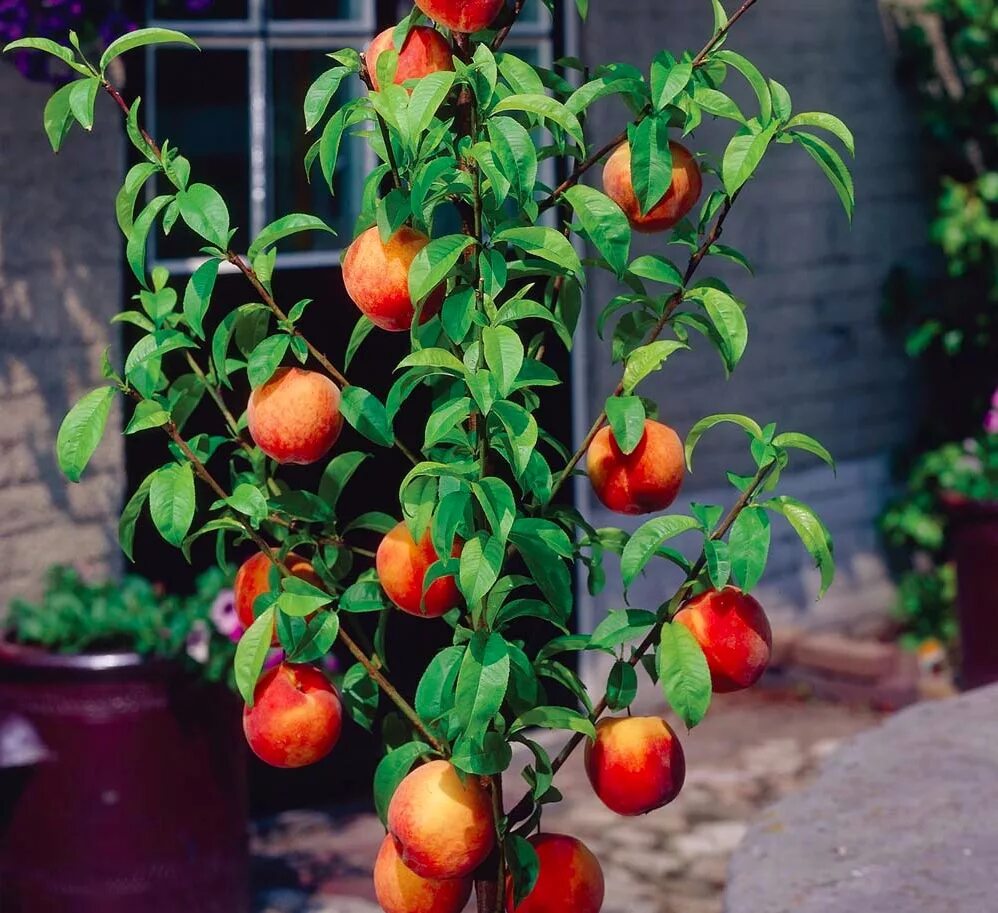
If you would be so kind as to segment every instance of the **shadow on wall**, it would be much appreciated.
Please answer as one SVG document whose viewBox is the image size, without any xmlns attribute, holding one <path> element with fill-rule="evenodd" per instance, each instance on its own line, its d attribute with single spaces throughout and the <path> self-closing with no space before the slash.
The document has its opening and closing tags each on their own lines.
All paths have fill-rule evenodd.
<svg viewBox="0 0 998 913">
<path fill-rule="evenodd" d="M 41 113 L 50 88 L 25 82 L 14 69 L 0 63 L 0 172 L 5 176 L 0 188 L 0 540 L 7 540 L 0 568 L 0 610 L 12 595 L 30 592 L 39 584 L 43 568 L 56 561 L 71 561 L 87 574 L 108 572 L 119 564 L 114 522 L 123 483 L 122 445 L 111 434 L 96 456 L 81 486 L 71 486 L 60 473 L 53 449 L 62 417 L 83 393 L 100 383 L 100 356 L 106 346 L 116 346 L 118 335 L 108 321 L 120 304 L 120 239 L 110 203 L 120 180 L 123 155 L 119 133 L 107 119 L 111 112 L 103 106 L 104 128 L 91 135 L 72 135 L 56 163 L 41 126 Z M 121 421 L 116 410 L 111 423 Z"/>
</svg>

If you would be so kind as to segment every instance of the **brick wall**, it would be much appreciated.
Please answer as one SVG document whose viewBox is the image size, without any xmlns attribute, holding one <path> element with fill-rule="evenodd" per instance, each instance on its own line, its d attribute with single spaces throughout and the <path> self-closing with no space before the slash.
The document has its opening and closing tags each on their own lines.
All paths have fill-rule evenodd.
<svg viewBox="0 0 998 913">
<path fill-rule="evenodd" d="M 877 324 L 882 285 L 892 264 L 928 262 L 925 200 L 921 194 L 918 128 L 892 73 L 892 64 L 876 4 L 865 0 L 763 0 L 736 26 L 729 43 L 790 89 L 796 111 L 825 110 L 841 115 L 856 133 L 858 155 L 854 171 L 858 206 L 851 230 L 831 186 L 801 148 L 774 146 L 758 177 L 745 189 L 726 225 L 725 241 L 743 250 L 757 267 L 754 279 L 737 268 L 712 267 L 749 303 L 750 340 L 746 356 L 730 381 L 725 381 L 718 357 L 701 342 L 691 353 L 681 353 L 641 391 L 659 401 L 663 417 L 682 433 L 706 413 L 736 411 L 820 438 L 841 462 L 837 479 L 809 456 L 797 457 L 784 489 L 821 510 L 835 538 L 840 575 L 826 601 L 815 607 L 816 578 L 808 557 L 778 520 L 771 565 L 760 591 L 771 611 L 785 615 L 805 613 L 810 622 L 886 608 L 891 592 L 872 525 L 889 487 L 888 457 L 908 431 L 913 392 L 902 353 Z M 616 3 L 595 3 L 581 39 L 584 60 L 624 60 L 645 67 L 658 49 L 700 48 L 711 31 L 710 6 L 703 0 L 631 0 L 624 13 Z M 730 504 L 731 489 L 724 490 L 723 470 L 749 471 L 743 432 L 718 428 L 702 441 L 683 498 Z M 581 355 L 587 426 L 620 375 L 597 340 Z M 606 102 L 595 105 L 588 123 L 591 137 L 603 139 L 617 132 L 626 119 L 623 107 Z M 634 587 L 631 604 L 654 606 L 669 593 L 669 571 L 657 569 Z M 590 322 L 616 291 L 616 283 L 603 274 L 592 282 L 588 302 Z M 702 126 L 692 142 L 698 148 L 720 152 L 731 123 Z M 583 619 L 590 623 L 622 598 L 616 591 L 582 604 Z M 578 487 L 596 524 L 614 522 L 582 484 Z M 633 252 L 660 251 L 683 263 L 681 248 L 662 249 L 661 241 L 640 239 Z M 737 92 L 743 111 L 753 111 L 754 95 Z M 738 87 L 742 77 L 732 72 L 730 84 Z"/>
<path fill-rule="evenodd" d="M 13 68 L 0 62 L 0 351 L 0 614 L 13 596 L 38 594 L 44 569 L 53 563 L 73 563 L 95 577 L 116 571 L 122 564 L 116 542 L 116 519 L 124 480 L 122 447 L 119 435 L 109 434 L 79 485 L 70 485 L 60 474 L 54 456 L 55 435 L 63 415 L 80 395 L 100 382 L 99 365 L 102 351 L 118 339 L 107 321 L 118 308 L 121 296 L 121 248 L 112 203 L 120 178 L 123 156 L 117 117 L 103 98 L 98 107 L 99 126 L 90 137 L 75 129 L 56 161 L 41 128 L 41 114 L 49 89 L 23 81 Z M 120 427 L 120 414 L 112 414 L 111 428 Z"/>
</svg>

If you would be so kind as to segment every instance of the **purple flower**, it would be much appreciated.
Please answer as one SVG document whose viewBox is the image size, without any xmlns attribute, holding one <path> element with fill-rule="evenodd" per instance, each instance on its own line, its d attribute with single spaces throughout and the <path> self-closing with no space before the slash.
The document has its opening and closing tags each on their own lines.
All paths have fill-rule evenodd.
<svg viewBox="0 0 998 913">
<path fill-rule="evenodd" d="M 233 589 L 226 589 L 219 592 L 212 605 L 209 616 L 217 631 L 234 642 L 238 640 L 243 632 L 243 628 L 235 610 Z"/>
<path fill-rule="evenodd" d="M 202 621 L 197 621 L 192 626 L 186 641 L 186 652 L 191 659 L 200 664 L 204 664 L 208 661 L 210 650 L 210 633 L 207 624 Z"/>
</svg>

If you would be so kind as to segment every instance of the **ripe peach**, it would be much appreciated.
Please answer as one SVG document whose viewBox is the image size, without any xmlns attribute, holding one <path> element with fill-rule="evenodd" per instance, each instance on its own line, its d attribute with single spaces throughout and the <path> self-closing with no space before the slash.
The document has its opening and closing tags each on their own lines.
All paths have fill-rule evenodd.
<svg viewBox="0 0 998 913">
<path fill-rule="evenodd" d="M 256 686 L 253 706 L 244 707 L 243 728 L 250 747 L 261 760 L 275 767 L 288 768 L 302 767 L 319 761 L 331 751 L 340 737 L 342 722 L 342 709 L 339 695 L 324 674 L 310 665 L 282 663 L 263 675 Z"/>
<path fill-rule="evenodd" d="M 251 392 L 247 411 L 248 425 L 251 437 L 264 453 L 281 464 L 309 464 L 321 459 L 335 443 L 342 429 L 343 419 L 340 409 L 340 391 L 331 379 L 322 374 L 293 367 L 278 369 L 270 379 Z"/>
<path fill-rule="evenodd" d="M 423 597 L 424 579 L 429 568 L 439 557 L 432 543 L 430 531 L 426 531 L 417 546 L 405 522 L 401 522 L 384 536 L 376 552 L 376 568 L 379 581 L 391 601 L 401 610 L 419 617 L 439 617 L 460 603 L 461 596 L 453 576 L 442 577 L 432 582 Z M 452 556 L 460 555 L 461 545 L 455 541 Z"/>
<path fill-rule="evenodd" d="M 409 294 L 408 279 L 409 270 L 415 257 L 429 242 L 429 237 L 407 226 L 400 227 L 386 244 L 382 244 L 377 227 L 374 226 L 358 235 L 345 252 L 342 263 L 342 276 L 348 294 L 362 312 L 377 326 L 388 331 L 399 332 L 410 330 L 416 309 Z M 421 323 L 425 323 L 440 310 L 444 293 L 442 288 L 430 294 L 421 311 Z"/>
<path fill-rule="evenodd" d="M 619 814 L 630 816 L 644 814 L 668 804 L 680 793 L 685 777 L 685 761 L 682 747 L 674 732 L 665 721 L 657 717 L 605 718 L 596 724 L 597 736 L 595 742 L 586 744 L 585 763 L 587 774 L 596 794 L 607 807 Z"/>
<path fill-rule="evenodd" d="M 401 86 L 408 79 L 420 78 L 434 72 L 454 70 L 453 60 L 449 43 L 443 35 L 434 29 L 426 26 L 417 26 L 410 30 L 399 53 L 398 63 L 394 83 Z M 392 37 L 393 27 L 382 32 L 372 40 L 366 53 L 367 66 L 375 91 L 379 89 L 377 78 L 377 61 L 383 51 L 395 48 Z"/>
<path fill-rule="evenodd" d="M 680 489 L 685 473 L 683 445 L 675 431 L 667 425 L 646 419 L 643 435 L 636 448 L 629 454 L 625 454 L 618 445 L 610 427 L 606 426 L 597 433 L 587 452 L 587 470 L 594 492 L 604 505 L 615 512 L 627 514 L 642 514 L 664 509 L 673 503 Z"/>
<path fill-rule="evenodd" d="M 504 6 L 505 0 L 416 0 L 416 5 L 425 15 L 453 31 L 471 33 L 484 29 L 490 25 Z"/>
<path fill-rule="evenodd" d="M 245 629 L 251 626 L 254 620 L 253 604 L 258 596 L 271 590 L 270 575 L 273 564 L 264 553 L 258 552 L 243 563 L 237 573 L 234 585 L 234 607 L 240 623 Z M 285 566 L 296 577 L 321 588 L 323 584 L 313 567 L 307 560 L 293 552 L 289 552 L 284 559 Z M 275 633 L 272 641 L 275 646 L 278 642 L 275 624 Z"/>
<path fill-rule="evenodd" d="M 676 615 L 674 620 L 690 630 L 704 651 L 711 674 L 714 693 L 725 693 L 745 689 L 755 683 L 761 676 L 769 663 L 772 645 L 771 628 L 766 614 L 756 599 L 733 586 L 727 586 L 719 590 L 710 590 L 688 601 Z"/>
<path fill-rule="evenodd" d="M 582 842 L 571 836 L 540 833 L 529 838 L 539 857 L 539 874 L 534 888 L 515 909 L 516 913 L 599 913 L 604 897 L 604 880 L 602 870 L 595 856 Z M 506 913 L 514 913 L 512 879 L 507 879 Z"/>
<path fill-rule="evenodd" d="M 664 197 L 645 214 L 641 213 L 640 207 L 631 179 L 631 146 L 626 142 L 617 147 L 606 163 L 603 173 L 604 192 L 619 205 L 635 230 L 648 233 L 667 230 L 678 223 L 696 204 L 702 189 L 701 173 L 695 159 L 682 145 L 670 141 L 669 146 L 672 153 L 672 182 Z"/>
<path fill-rule="evenodd" d="M 387 823 L 403 863 L 418 876 L 434 879 L 455 879 L 467 877 L 487 858 L 494 845 L 494 828 L 490 794 L 477 777 L 467 776 L 462 780 L 457 771 L 448 761 L 434 760 L 411 771 L 398 786 L 389 804 Z"/>
<path fill-rule="evenodd" d="M 373 874 L 375 893 L 379 904 L 386 913 L 461 913 L 471 893 L 472 883 L 471 878 L 438 879 L 421 877 L 405 865 L 399 856 L 394 840 L 390 834 L 385 837 L 376 859 Z"/>
</svg>

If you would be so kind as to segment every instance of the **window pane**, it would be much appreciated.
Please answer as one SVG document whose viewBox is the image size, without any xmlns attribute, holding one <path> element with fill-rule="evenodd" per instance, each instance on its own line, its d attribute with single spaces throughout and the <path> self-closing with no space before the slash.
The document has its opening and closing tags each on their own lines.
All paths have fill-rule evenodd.
<svg viewBox="0 0 998 913">
<path fill-rule="evenodd" d="M 178 19 L 194 21 L 201 19 L 217 20 L 222 19 L 245 19 L 248 15 L 247 0 L 152 0 L 153 18 L 164 19 Z"/>
<path fill-rule="evenodd" d="M 309 86 L 316 77 L 334 64 L 323 52 L 316 50 L 277 50 L 272 53 L 272 153 L 271 160 L 272 218 L 294 212 L 304 212 L 318 215 L 338 233 L 336 238 L 324 233 L 301 233 L 283 243 L 282 250 L 301 251 L 338 249 L 348 243 L 359 206 L 360 192 L 364 177 L 362 140 L 348 135 L 343 137 L 337 161 L 334 180 L 335 196 L 331 196 L 317 160 L 313 165 L 310 184 L 306 178 L 303 163 L 307 150 L 321 134 L 321 125 L 309 134 L 305 133 L 302 103 Z M 346 80 L 327 109 L 332 113 L 357 90 L 358 80 Z"/>
<path fill-rule="evenodd" d="M 329 19 L 340 20 L 362 18 L 366 0 L 296 0 L 269 0 L 269 17 L 278 20 L 301 19 Z"/>
<path fill-rule="evenodd" d="M 249 227 L 249 151 L 247 57 L 245 51 L 207 50 L 200 52 L 164 49 L 155 52 L 156 78 L 156 133 L 158 138 L 166 139 L 191 161 L 191 181 L 213 185 L 226 200 L 230 214 L 230 224 L 241 229 L 237 239 L 246 243 Z M 157 257 L 188 257 L 197 254 L 199 245 L 184 225 L 178 223 L 169 237 L 157 239 Z M 211 93 L 204 92 L 204 86 L 212 86 Z"/>
</svg>

